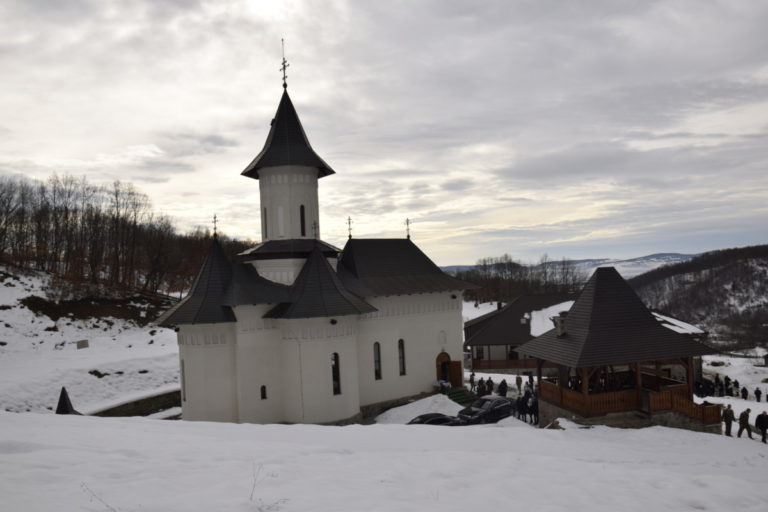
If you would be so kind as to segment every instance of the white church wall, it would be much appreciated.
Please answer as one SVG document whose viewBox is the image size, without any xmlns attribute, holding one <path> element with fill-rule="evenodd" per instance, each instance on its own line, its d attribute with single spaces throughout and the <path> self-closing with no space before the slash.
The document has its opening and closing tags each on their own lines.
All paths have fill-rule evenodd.
<svg viewBox="0 0 768 512">
<path fill-rule="evenodd" d="M 425 392 L 431 391 L 437 379 L 437 356 L 444 350 L 453 361 L 462 361 L 462 341 L 461 292 L 448 292 L 386 297 L 365 298 L 378 311 L 361 316 L 358 332 L 359 376 L 361 405 L 367 405 Z M 373 348 L 375 342 L 379 342 L 381 347 L 382 375 L 380 380 L 375 379 Z M 404 342 L 405 352 L 405 375 L 400 375 L 398 342 L 401 338 Z"/>
<path fill-rule="evenodd" d="M 277 166 L 259 169 L 259 180 L 262 226 L 262 240 L 310 238 L 320 238 L 317 185 L 317 176 L 318 172 L 316 168 L 303 166 Z M 302 235 L 300 209 L 304 205 L 304 232 Z"/>
<path fill-rule="evenodd" d="M 283 337 L 281 343 L 285 421 L 293 423 L 327 423 L 346 419 L 358 414 L 360 405 L 358 383 L 356 332 L 356 317 L 335 317 L 336 323 L 332 325 L 329 318 L 285 320 L 280 321 Z M 334 394 L 332 359 L 334 353 L 338 354 L 339 360 L 340 394 Z"/>
<path fill-rule="evenodd" d="M 177 336 L 179 346 L 180 364 L 183 374 L 183 382 L 182 419 L 187 420 L 221 421 L 234 422 L 238 421 L 237 410 L 237 395 L 235 381 L 235 341 L 234 322 L 220 324 L 197 324 L 180 326 Z"/>
<path fill-rule="evenodd" d="M 263 423 L 274 423 L 283 421 L 283 399 L 280 364 L 276 364 L 280 359 L 280 331 L 276 320 L 261 318 L 273 305 L 262 305 L 254 306 L 235 306 L 234 312 L 238 320 L 237 327 L 237 343 L 236 347 L 237 387 L 239 418 L 240 422 Z M 262 396 L 262 385 L 265 389 Z"/>
<path fill-rule="evenodd" d="M 257 260 L 251 261 L 260 276 L 272 281 L 283 284 L 292 285 L 306 261 L 305 258 L 289 258 L 284 259 L 262 260 Z"/>
</svg>

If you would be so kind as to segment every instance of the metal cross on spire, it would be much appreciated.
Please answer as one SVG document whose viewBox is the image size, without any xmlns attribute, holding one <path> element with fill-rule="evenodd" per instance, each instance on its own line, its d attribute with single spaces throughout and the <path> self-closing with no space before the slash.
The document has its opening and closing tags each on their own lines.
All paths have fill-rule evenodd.
<svg viewBox="0 0 768 512">
<path fill-rule="evenodd" d="M 282 64 L 280 69 L 283 75 L 283 87 L 287 89 L 287 77 L 286 70 L 290 65 L 287 61 L 285 57 L 285 49 L 284 40 L 285 39 L 281 38 L 282 50 Z"/>
<path fill-rule="evenodd" d="M 348 227 L 349 239 L 353 238 L 352 237 L 352 221 L 351 217 L 348 217 L 347 221 Z"/>
<path fill-rule="evenodd" d="M 213 228 L 214 226 L 213 235 L 215 237 L 217 237 L 217 225 L 218 221 L 217 216 L 214 212 L 213 221 Z"/>
<path fill-rule="evenodd" d="M 405 222 L 407 233 L 407 239 L 410 239 L 410 226 L 411 222 L 409 218 L 407 218 Z"/>
</svg>

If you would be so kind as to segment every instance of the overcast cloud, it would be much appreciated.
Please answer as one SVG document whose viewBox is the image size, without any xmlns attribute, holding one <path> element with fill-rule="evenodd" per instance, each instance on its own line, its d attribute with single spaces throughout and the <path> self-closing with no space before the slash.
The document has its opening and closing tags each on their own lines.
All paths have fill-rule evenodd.
<svg viewBox="0 0 768 512">
<path fill-rule="evenodd" d="M 152 198 L 155 209 L 171 215 L 182 229 L 208 224 L 215 211 L 226 234 L 259 239 L 258 182 L 239 175 L 262 147 L 281 94 L 280 39 L 285 37 L 290 93 L 313 147 L 338 173 L 321 180 L 321 232 L 325 240 L 343 246 L 349 217 L 353 218 L 353 234 L 360 237 L 405 236 L 405 218 L 411 218 L 413 239 L 439 264 L 460 264 L 503 253 L 531 262 L 546 252 L 551 258 L 630 257 L 659 252 L 693 252 L 768 242 L 768 1 L 446 1 L 198 1 L 4 0 L 0 5 L 0 172 L 44 179 L 54 172 L 85 176 L 92 182 L 131 181 Z"/>
</svg>

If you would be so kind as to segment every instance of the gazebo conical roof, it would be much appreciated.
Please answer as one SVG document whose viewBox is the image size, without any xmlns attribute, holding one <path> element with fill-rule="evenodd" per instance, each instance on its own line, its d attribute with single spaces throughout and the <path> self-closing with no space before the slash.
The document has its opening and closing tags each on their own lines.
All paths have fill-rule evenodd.
<svg viewBox="0 0 768 512">
<path fill-rule="evenodd" d="M 613 267 L 603 267 L 596 270 L 573 305 L 564 321 L 565 332 L 560 336 L 555 328 L 520 346 L 518 350 L 526 355 L 573 368 L 603 366 L 698 356 L 716 352 L 709 347 L 687 336 L 663 327 L 628 284 Z"/>
</svg>

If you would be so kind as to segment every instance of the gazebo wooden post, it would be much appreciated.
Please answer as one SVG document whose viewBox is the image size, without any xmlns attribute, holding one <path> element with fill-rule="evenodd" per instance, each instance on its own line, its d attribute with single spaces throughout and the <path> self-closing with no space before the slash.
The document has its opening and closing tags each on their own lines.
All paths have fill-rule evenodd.
<svg viewBox="0 0 768 512">
<path fill-rule="evenodd" d="M 634 364 L 635 368 L 635 381 L 637 401 L 642 407 L 642 378 L 640 368 L 640 362 L 637 362 Z"/>
<path fill-rule="evenodd" d="M 542 373 L 542 368 L 544 363 L 543 359 L 536 358 L 537 364 L 537 383 L 540 391 L 541 387 Z"/>
<path fill-rule="evenodd" d="M 686 368 L 686 378 L 688 390 L 688 398 L 693 400 L 694 389 L 693 376 L 693 357 L 689 357 L 684 359 Z"/>
</svg>

